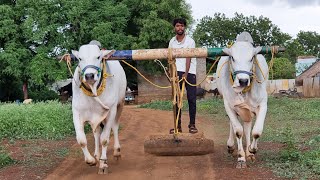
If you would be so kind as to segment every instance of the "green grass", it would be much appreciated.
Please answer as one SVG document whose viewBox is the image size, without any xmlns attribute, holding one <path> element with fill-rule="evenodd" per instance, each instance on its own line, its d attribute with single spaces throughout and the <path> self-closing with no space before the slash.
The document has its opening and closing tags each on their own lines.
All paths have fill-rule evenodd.
<svg viewBox="0 0 320 180">
<path fill-rule="evenodd" d="M 69 135 L 74 135 L 75 133 L 72 118 L 71 104 L 62 104 L 56 101 L 49 101 L 47 102 L 40 102 L 26 105 L 22 104 L 18 104 L 8 103 L 0 104 L 0 140 L 4 138 L 13 139 L 36 139 L 40 138 L 45 139 L 61 139 Z"/>
<path fill-rule="evenodd" d="M 66 157 L 69 153 L 69 149 L 67 148 L 62 148 L 60 149 L 59 149 L 55 152 L 57 156 L 62 157 Z"/>
<path fill-rule="evenodd" d="M 0 146 L 0 169 L 4 167 L 12 164 L 15 163 L 15 162 L 3 148 L 3 147 Z"/>
<path fill-rule="evenodd" d="M 263 155 L 258 156 L 265 161 L 266 166 L 272 168 L 274 173 L 280 177 L 300 179 L 320 179 L 320 99 L 300 99 L 280 98 L 278 99 L 270 97 L 268 101 L 268 111 L 262 138 L 261 138 L 260 142 L 266 142 L 281 143 L 284 147 L 279 151 L 259 151 Z M 223 120 L 227 120 L 226 114 L 224 108 L 222 99 L 210 99 L 197 102 L 197 112 L 210 118 L 216 122 Z M 166 110 L 171 110 L 172 106 L 170 101 L 156 101 L 154 102 L 142 105 L 139 107 Z M 185 101 L 183 110 L 187 110 L 187 104 Z"/>
</svg>

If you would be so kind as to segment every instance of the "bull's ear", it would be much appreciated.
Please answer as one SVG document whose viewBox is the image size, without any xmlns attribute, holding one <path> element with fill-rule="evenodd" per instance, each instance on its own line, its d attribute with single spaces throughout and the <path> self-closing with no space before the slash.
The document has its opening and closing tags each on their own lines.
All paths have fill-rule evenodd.
<svg viewBox="0 0 320 180">
<path fill-rule="evenodd" d="M 259 47 L 254 48 L 254 55 L 257 55 L 262 49 L 262 47 L 261 46 L 257 46 Z"/>
<path fill-rule="evenodd" d="M 115 51 L 113 50 L 101 50 L 102 57 L 106 58 L 106 59 L 110 58 Z"/>
<path fill-rule="evenodd" d="M 72 50 L 72 54 L 78 59 L 79 59 L 79 52 L 75 50 Z"/>
<path fill-rule="evenodd" d="M 230 56 L 231 56 L 231 49 L 229 48 L 224 48 L 222 51 L 226 54 Z"/>
</svg>

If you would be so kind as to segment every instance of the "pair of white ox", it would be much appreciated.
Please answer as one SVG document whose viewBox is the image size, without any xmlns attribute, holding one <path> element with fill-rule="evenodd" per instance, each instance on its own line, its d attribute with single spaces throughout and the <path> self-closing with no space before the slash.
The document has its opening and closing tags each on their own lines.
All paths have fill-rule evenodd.
<svg viewBox="0 0 320 180">
<path fill-rule="evenodd" d="M 108 51 L 100 51 L 97 45 L 85 45 L 80 47 L 79 51 L 71 52 L 80 60 L 79 65 L 75 71 L 75 75 L 73 81 L 73 99 L 72 103 L 73 119 L 78 143 L 80 144 L 84 154 L 86 162 L 90 165 L 94 165 L 99 161 L 99 173 L 104 174 L 108 172 L 107 157 L 107 150 L 111 129 L 113 130 L 115 142 L 114 147 L 114 157 L 118 158 L 121 157 L 120 150 L 120 145 L 118 136 L 119 120 L 120 115 L 123 108 L 126 86 L 126 77 L 123 69 L 118 61 L 108 61 L 107 64 L 108 73 L 113 76 L 107 79 L 107 86 L 103 93 L 97 97 L 92 97 L 85 95 L 79 87 L 81 75 L 85 82 L 89 85 L 92 90 L 93 94 L 97 95 L 97 87 L 102 77 L 101 73 L 102 69 L 101 65 L 102 57 L 110 55 Z M 220 92 L 223 96 L 226 111 L 230 119 L 230 135 L 227 143 L 229 152 L 235 151 L 234 138 L 235 134 L 238 147 L 238 159 L 237 167 L 242 168 L 246 167 L 246 157 L 253 160 L 257 149 L 257 141 L 262 132 L 267 109 L 267 102 L 266 81 L 259 82 L 252 80 L 253 69 L 258 69 L 257 64 L 262 68 L 254 72 L 257 79 L 267 78 L 267 74 L 262 75 L 263 72 L 268 72 L 268 66 L 263 56 L 258 54 L 262 48 L 254 48 L 252 42 L 238 38 L 238 40 L 230 49 L 224 49 L 224 52 L 230 57 L 222 57 L 218 65 L 218 73 L 217 85 Z M 87 142 L 84 130 L 84 123 L 88 121 L 93 130 L 95 141 L 95 147 L 94 158 L 87 149 Z M 250 134 L 252 123 L 252 113 L 257 116 L 256 122 L 252 132 L 253 136 L 253 140 L 250 145 Z M 247 140 L 246 153 L 243 149 L 242 140 L 244 133 Z M 234 74 L 235 78 L 233 84 L 230 84 L 230 72 Z M 241 92 L 251 84 L 252 89 L 245 93 Z M 238 117 L 240 116 L 244 122 L 244 131 Z M 102 132 L 99 123 L 103 123 L 105 126 Z M 99 148 L 100 143 L 102 147 L 101 155 Z M 259 61 L 254 64 L 255 60 Z"/>
</svg>

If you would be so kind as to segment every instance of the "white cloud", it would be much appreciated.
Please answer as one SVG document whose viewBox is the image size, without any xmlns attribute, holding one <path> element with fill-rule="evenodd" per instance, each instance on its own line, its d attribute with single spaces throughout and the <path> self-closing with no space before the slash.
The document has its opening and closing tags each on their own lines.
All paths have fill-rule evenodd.
<svg viewBox="0 0 320 180">
<path fill-rule="evenodd" d="M 273 5 L 275 3 L 283 3 L 290 6 L 291 7 L 295 8 L 295 7 L 310 6 L 319 6 L 320 4 L 320 0 L 267 0 L 269 1 L 263 0 L 246 0 L 251 2 L 259 6 L 264 6 Z"/>
</svg>

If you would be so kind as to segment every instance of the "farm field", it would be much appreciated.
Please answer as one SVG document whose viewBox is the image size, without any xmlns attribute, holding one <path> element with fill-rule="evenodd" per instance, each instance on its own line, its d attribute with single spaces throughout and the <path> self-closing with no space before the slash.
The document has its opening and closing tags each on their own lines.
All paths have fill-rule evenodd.
<svg viewBox="0 0 320 180">
<path fill-rule="evenodd" d="M 320 106 L 320 99 L 292 99 L 284 98 L 278 99 L 270 98 L 268 114 L 263 135 L 258 145 L 259 149 L 256 163 L 250 163 L 248 169 L 234 169 L 235 160 L 226 152 L 226 142 L 229 130 L 228 120 L 224 112 L 222 100 L 216 99 L 202 100 L 198 101 L 198 129 L 205 133 L 206 137 L 214 139 L 215 143 L 215 152 L 209 155 L 201 156 L 175 157 L 159 157 L 143 153 L 143 143 L 145 138 L 152 133 L 167 133 L 172 125 L 172 114 L 170 110 L 170 102 L 155 102 L 138 107 L 134 106 L 126 106 L 121 119 L 120 142 L 122 146 L 122 159 L 118 162 L 109 156 L 109 167 L 112 172 L 106 176 L 110 179 L 187 179 L 191 178 L 204 179 L 279 179 L 283 178 L 306 179 L 318 179 L 320 172 L 320 146 L 320 114 L 318 110 Z M 97 168 L 86 165 L 80 148 L 76 143 L 72 122 L 70 105 L 56 102 L 29 105 L 1 104 L 0 124 L 1 126 L 0 179 L 19 179 L 23 178 L 40 179 L 95 179 L 101 177 L 96 174 Z M 183 116 L 183 130 L 187 132 L 188 113 L 184 111 Z M 113 141 L 111 138 L 108 154 L 112 154 Z M 92 133 L 88 133 L 89 143 L 93 145 Z"/>
</svg>

